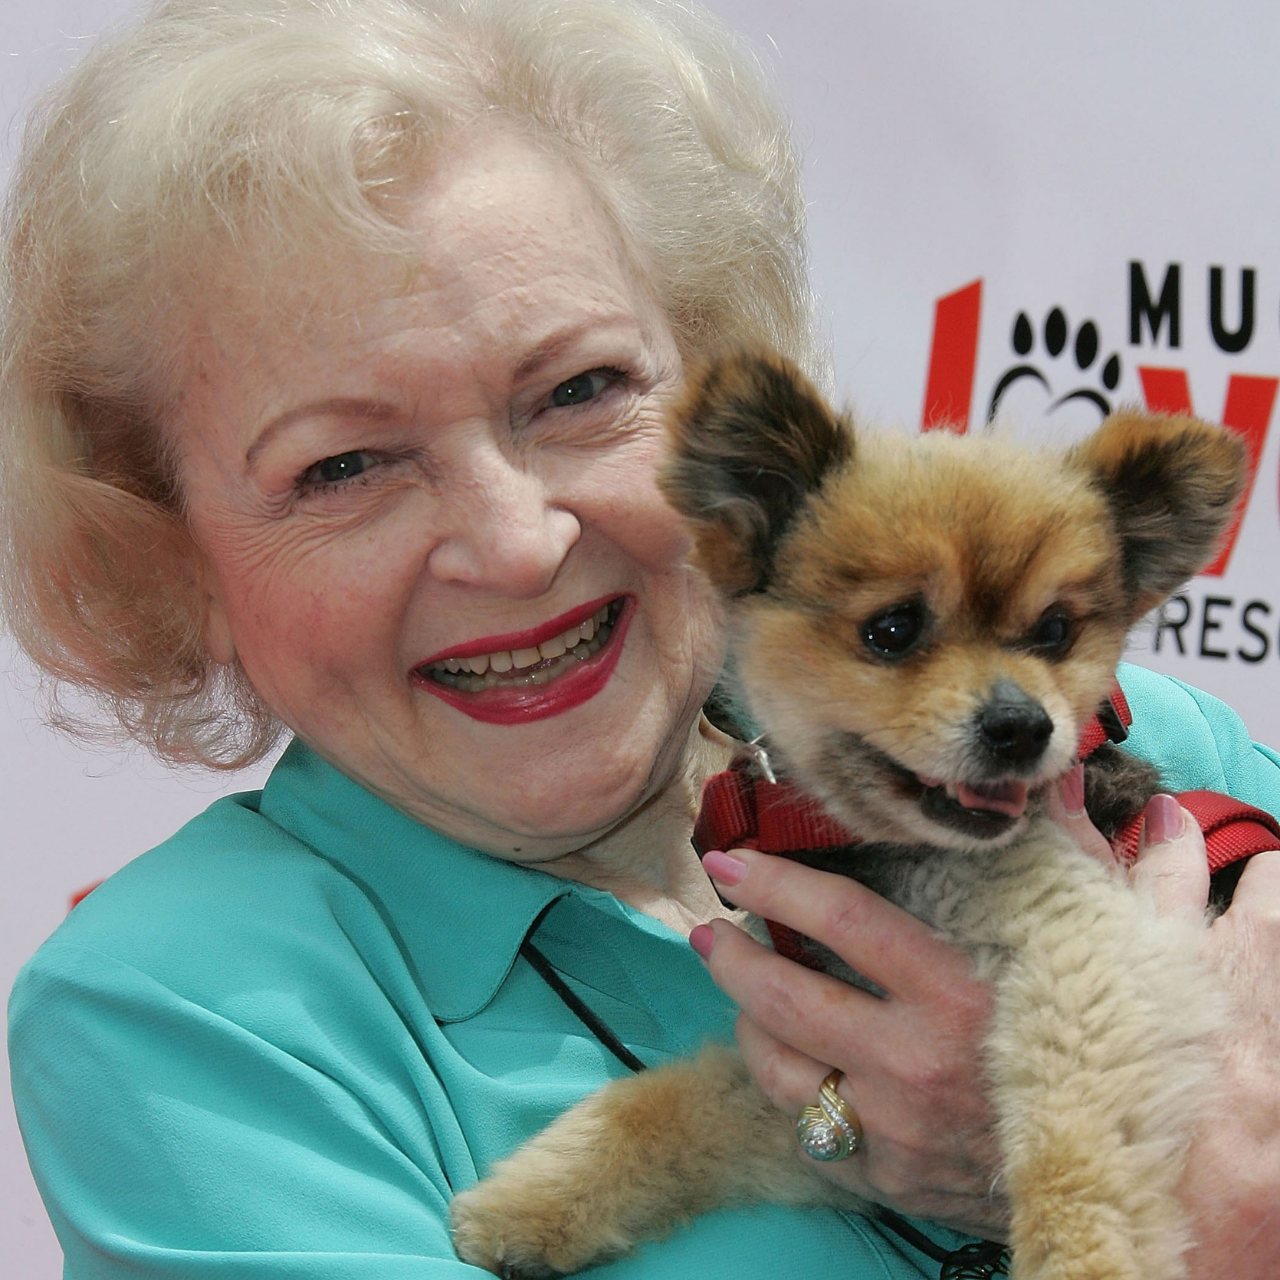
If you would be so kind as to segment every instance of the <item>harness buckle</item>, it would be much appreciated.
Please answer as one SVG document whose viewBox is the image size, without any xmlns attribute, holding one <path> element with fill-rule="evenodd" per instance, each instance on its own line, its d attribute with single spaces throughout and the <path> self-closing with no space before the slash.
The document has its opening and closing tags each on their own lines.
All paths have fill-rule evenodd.
<svg viewBox="0 0 1280 1280">
<path fill-rule="evenodd" d="M 767 783 L 777 784 L 777 778 L 771 764 L 767 750 L 762 744 L 763 734 L 739 746 L 735 754 L 735 761 L 741 759 L 749 759 Z"/>
</svg>

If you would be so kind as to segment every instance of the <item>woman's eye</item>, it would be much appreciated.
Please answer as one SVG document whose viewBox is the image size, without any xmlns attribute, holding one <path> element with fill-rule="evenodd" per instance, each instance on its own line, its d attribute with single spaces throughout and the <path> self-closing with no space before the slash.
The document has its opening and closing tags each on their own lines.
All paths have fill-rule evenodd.
<svg viewBox="0 0 1280 1280">
<path fill-rule="evenodd" d="M 614 370 L 600 369 L 582 373 L 559 384 L 553 389 L 550 399 L 553 407 L 571 407 L 593 399 L 615 382 L 619 375 Z"/>
<path fill-rule="evenodd" d="M 360 476 L 375 464 L 375 460 L 369 453 L 362 451 L 351 451 L 323 459 L 311 467 L 300 477 L 300 482 L 303 487 L 340 483 Z"/>
</svg>

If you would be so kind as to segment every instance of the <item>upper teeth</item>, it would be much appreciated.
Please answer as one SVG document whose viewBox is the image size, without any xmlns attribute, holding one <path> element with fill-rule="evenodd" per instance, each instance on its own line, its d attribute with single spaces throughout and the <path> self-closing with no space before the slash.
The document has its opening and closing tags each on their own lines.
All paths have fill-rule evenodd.
<svg viewBox="0 0 1280 1280">
<path fill-rule="evenodd" d="M 430 664 L 428 669 L 437 670 L 442 669 L 450 673 L 469 672 L 482 676 L 491 669 L 499 673 L 530 667 L 542 661 L 560 657 L 581 642 L 591 642 L 598 628 L 608 620 L 610 605 L 605 605 L 583 622 L 535 646 L 513 650 L 506 650 L 463 658 L 450 658 Z"/>
</svg>

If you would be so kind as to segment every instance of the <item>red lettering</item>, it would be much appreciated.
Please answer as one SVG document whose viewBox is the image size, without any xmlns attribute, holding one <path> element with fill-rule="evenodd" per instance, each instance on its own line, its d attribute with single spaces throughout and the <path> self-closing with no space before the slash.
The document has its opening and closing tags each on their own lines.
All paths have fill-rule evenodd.
<svg viewBox="0 0 1280 1280">
<path fill-rule="evenodd" d="M 1250 500 L 1269 426 L 1280 380 L 1274 377 L 1234 374 L 1229 378 L 1222 418 L 1223 425 L 1240 434 L 1245 443 L 1248 468 L 1245 490 L 1217 557 L 1203 572 L 1208 575 L 1219 576 L 1224 573 L 1236 541 L 1243 516 Z"/>
<path fill-rule="evenodd" d="M 979 279 L 936 301 L 934 326 L 922 421 L 922 431 L 944 429 L 960 434 L 967 433 L 976 367 L 983 280 Z"/>
<path fill-rule="evenodd" d="M 1203 572 L 1205 576 L 1220 576 L 1225 572 L 1237 539 L 1241 522 L 1252 493 L 1274 406 L 1280 379 L 1253 375 L 1233 374 L 1229 377 L 1221 424 L 1240 434 L 1245 445 L 1248 469 L 1245 490 L 1216 558 Z M 1187 374 L 1183 369 L 1140 367 L 1139 372 L 1147 408 L 1157 412 L 1191 414 L 1193 410 Z"/>
<path fill-rule="evenodd" d="M 1187 375 L 1184 369 L 1139 367 L 1139 374 L 1147 407 L 1151 412 L 1175 414 L 1192 414 L 1192 403 Z"/>
</svg>

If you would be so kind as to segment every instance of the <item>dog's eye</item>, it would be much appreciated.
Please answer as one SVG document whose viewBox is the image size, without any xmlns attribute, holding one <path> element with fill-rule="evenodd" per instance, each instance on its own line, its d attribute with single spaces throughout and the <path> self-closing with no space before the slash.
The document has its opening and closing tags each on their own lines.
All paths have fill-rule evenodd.
<svg viewBox="0 0 1280 1280">
<path fill-rule="evenodd" d="M 904 657 L 917 646 L 924 634 L 927 621 L 927 612 L 922 602 L 913 600 L 896 604 L 867 620 L 862 627 L 862 638 L 868 649 L 878 657 L 892 659 Z"/>
<path fill-rule="evenodd" d="M 1045 612 L 1032 630 L 1027 641 L 1027 647 L 1050 657 L 1063 654 L 1070 645 L 1073 638 L 1072 622 L 1068 613 L 1060 607 L 1054 606 Z"/>
</svg>

